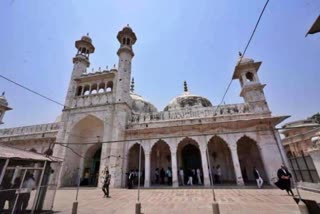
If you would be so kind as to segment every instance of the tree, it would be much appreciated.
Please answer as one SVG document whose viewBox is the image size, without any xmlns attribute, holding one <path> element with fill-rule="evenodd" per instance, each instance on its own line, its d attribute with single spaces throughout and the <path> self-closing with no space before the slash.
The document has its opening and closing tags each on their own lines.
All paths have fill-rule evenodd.
<svg viewBox="0 0 320 214">
<path fill-rule="evenodd" d="M 320 112 L 319 112 L 315 114 L 308 119 L 311 119 L 315 122 L 319 124 L 320 124 Z"/>
</svg>

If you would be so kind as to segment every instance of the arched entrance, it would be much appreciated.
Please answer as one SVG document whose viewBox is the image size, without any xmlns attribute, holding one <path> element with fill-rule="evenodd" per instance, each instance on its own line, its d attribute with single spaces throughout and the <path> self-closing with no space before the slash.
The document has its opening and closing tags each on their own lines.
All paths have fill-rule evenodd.
<svg viewBox="0 0 320 214">
<path fill-rule="evenodd" d="M 101 149 L 95 157 L 96 152 L 101 148 L 100 140 L 102 139 L 103 135 L 103 127 L 104 129 L 103 121 L 96 117 L 92 115 L 88 115 L 82 119 L 73 126 L 71 130 L 68 134 L 68 142 L 69 144 L 65 156 L 63 172 L 61 177 L 63 186 L 76 186 L 80 175 L 80 179 L 81 181 L 86 178 L 89 181 L 84 183 L 89 183 L 90 177 L 96 172 L 92 170 L 91 162 L 94 155 L 96 160 L 100 157 Z M 98 166 L 96 165 L 94 169 L 95 171 Z M 90 168 L 86 171 L 85 173 L 85 168 Z M 98 163 L 98 161 L 95 162 Z"/>
<path fill-rule="evenodd" d="M 185 180 L 184 181 L 184 184 L 186 184 L 189 176 L 190 174 L 193 178 L 193 184 L 203 184 L 203 175 L 201 158 L 201 154 L 200 152 L 198 143 L 194 140 L 190 138 L 185 138 L 179 143 L 177 151 L 178 158 L 178 168 L 179 170 L 183 170 L 184 174 L 184 178 L 181 178 L 180 174 L 179 172 L 180 186 L 181 184 L 181 179 Z M 199 180 L 197 176 L 197 170 L 200 170 L 201 177 L 200 175 L 201 183 Z"/>
<path fill-rule="evenodd" d="M 151 167 L 150 171 L 151 179 L 151 184 L 155 185 L 168 184 L 168 180 L 165 179 L 165 171 L 170 167 L 171 169 L 171 154 L 169 146 L 165 141 L 161 140 L 158 140 L 153 146 L 151 150 Z"/>
<path fill-rule="evenodd" d="M 212 173 L 212 178 L 210 177 L 216 184 L 218 183 L 235 182 L 234 168 L 230 150 L 227 143 L 220 137 L 218 136 L 214 136 L 209 140 L 208 145 L 208 152 L 210 163 L 211 168 L 209 172 L 210 173 Z M 217 170 L 217 167 L 220 167 L 221 171 L 221 178 L 215 178 Z"/>
<path fill-rule="evenodd" d="M 256 181 L 253 172 L 255 166 L 259 171 L 260 175 L 264 181 L 267 181 L 267 178 L 264 167 L 261 157 L 257 142 L 246 136 L 244 136 L 238 140 L 237 145 L 237 149 L 239 160 L 240 165 L 243 179 L 245 183 L 246 184 L 250 183 L 254 184 Z"/>
<path fill-rule="evenodd" d="M 128 168 L 127 172 L 129 173 L 133 173 L 132 183 L 131 181 L 132 186 L 137 186 L 138 184 L 138 177 L 140 173 L 140 186 L 142 186 L 144 185 L 145 167 L 145 156 L 143 147 L 141 145 L 141 167 L 139 172 L 139 160 L 140 144 L 136 143 L 129 149 L 128 156 Z"/>
<path fill-rule="evenodd" d="M 82 179 L 80 185 L 83 186 L 98 186 L 99 173 L 101 156 L 101 145 L 97 144 L 97 145 L 92 146 L 87 150 L 84 161 L 83 166 L 83 170 Z"/>
</svg>

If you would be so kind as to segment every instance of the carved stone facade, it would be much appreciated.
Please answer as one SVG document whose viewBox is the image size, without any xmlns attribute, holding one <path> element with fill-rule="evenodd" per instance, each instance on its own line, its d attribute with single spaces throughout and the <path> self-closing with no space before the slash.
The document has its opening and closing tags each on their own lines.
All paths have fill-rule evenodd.
<svg viewBox="0 0 320 214">
<path fill-rule="evenodd" d="M 132 60 L 134 56 L 133 47 L 137 39 L 135 34 L 130 27 L 126 26 L 119 32 L 117 38 L 121 46 L 117 52 L 119 57 L 118 68 L 90 73 L 86 72 L 89 65 L 89 56 L 95 49 L 89 36 L 85 36 L 76 42 L 77 53 L 73 60 L 74 66 L 66 97 L 65 106 L 57 123 L 20 127 L 0 130 L 0 142 L 27 149 L 35 148 L 37 152 L 43 152 L 46 148 L 54 145 L 54 155 L 64 159 L 60 175 L 60 186 L 71 186 L 76 184 L 78 175 L 89 184 L 102 186 L 104 170 L 109 170 L 112 176 L 111 187 L 123 187 L 127 185 L 126 172 L 140 168 L 143 173 L 143 185 L 147 187 L 158 184 L 155 178 L 155 170 L 170 167 L 172 174 L 172 186 L 176 187 L 184 183 L 178 170 L 199 170 L 201 177 L 198 183 L 206 186 L 210 185 L 210 177 L 213 173 L 212 168 L 220 165 L 223 183 L 243 185 L 254 180 L 252 171 L 256 166 L 265 181 L 269 181 L 276 176 L 276 171 L 283 161 L 280 154 L 284 152 L 280 144 L 279 133 L 273 129 L 279 123 L 284 120 L 287 116 L 272 116 L 266 101 L 263 91 L 265 85 L 260 83 L 257 73 L 261 63 L 250 59 L 244 58 L 236 65 L 233 79 L 239 79 L 241 86 L 241 95 L 244 99 L 245 103 L 215 106 L 206 98 L 190 94 L 185 83 L 184 93 L 174 99 L 161 111 L 140 96 L 134 93 L 134 87 L 130 85 Z M 86 181 L 89 174 L 90 181 Z"/>
</svg>

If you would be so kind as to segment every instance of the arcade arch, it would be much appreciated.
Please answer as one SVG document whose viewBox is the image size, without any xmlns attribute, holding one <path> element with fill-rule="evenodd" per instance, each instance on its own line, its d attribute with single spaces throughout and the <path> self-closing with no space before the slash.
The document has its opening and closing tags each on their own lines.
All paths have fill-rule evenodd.
<svg viewBox="0 0 320 214">
<path fill-rule="evenodd" d="M 243 180 L 246 184 L 255 182 L 255 177 L 254 179 L 253 170 L 255 166 L 258 170 L 262 179 L 266 181 L 267 179 L 266 173 L 264 167 L 259 148 L 257 142 L 250 138 L 246 136 L 242 136 L 237 142 L 237 151 L 239 159 L 240 166 L 242 174 Z"/>
</svg>

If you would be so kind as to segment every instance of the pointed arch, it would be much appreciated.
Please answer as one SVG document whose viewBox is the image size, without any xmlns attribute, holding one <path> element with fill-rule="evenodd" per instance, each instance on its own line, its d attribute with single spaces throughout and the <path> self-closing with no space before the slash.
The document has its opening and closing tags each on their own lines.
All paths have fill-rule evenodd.
<svg viewBox="0 0 320 214">
<path fill-rule="evenodd" d="M 236 180 L 234 173 L 234 167 L 233 163 L 230 149 L 226 141 L 222 138 L 220 136 L 214 135 L 208 142 L 208 151 L 209 161 L 211 168 L 209 172 L 212 173 L 213 177 L 214 177 L 216 170 L 217 167 L 220 167 L 222 173 L 221 174 L 221 178 L 219 179 L 212 179 L 217 183 L 218 180 L 219 182 L 223 181 L 223 183 L 228 182 L 235 182 Z"/>
<path fill-rule="evenodd" d="M 133 172 L 134 172 L 135 176 L 133 180 L 132 179 L 132 184 L 133 186 L 138 185 L 138 175 L 140 174 L 140 184 L 142 187 L 144 183 L 145 169 L 145 154 L 144 149 L 142 144 L 138 143 L 133 143 L 135 144 L 129 145 L 127 156 L 128 163 L 127 170 L 128 173 Z M 140 173 L 139 171 L 139 161 L 140 155 L 139 157 L 140 149 L 141 147 L 141 152 Z"/>
<path fill-rule="evenodd" d="M 150 159 L 151 163 L 150 165 L 151 175 L 151 184 L 157 185 L 162 184 L 164 184 L 164 178 L 161 178 L 158 174 L 163 168 L 164 172 L 167 168 L 172 168 L 171 152 L 170 149 L 169 144 L 165 141 L 160 139 L 153 144 L 151 148 L 151 155 Z"/>
<path fill-rule="evenodd" d="M 267 178 L 263 161 L 262 161 L 260 149 L 258 144 L 257 141 L 246 135 L 243 135 L 237 142 L 237 151 L 239 159 L 240 166 L 244 182 L 247 184 L 250 183 L 255 183 L 255 178 L 253 172 L 255 166 L 259 172 L 259 173 L 263 180 L 267 181 Z"/>
</svg>

